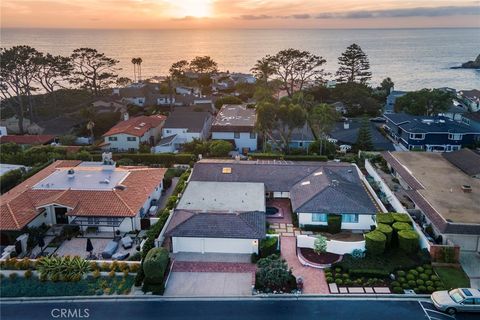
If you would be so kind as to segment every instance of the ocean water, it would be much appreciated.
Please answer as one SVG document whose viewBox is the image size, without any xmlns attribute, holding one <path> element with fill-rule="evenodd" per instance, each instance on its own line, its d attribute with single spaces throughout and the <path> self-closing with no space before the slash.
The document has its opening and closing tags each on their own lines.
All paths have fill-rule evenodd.
<svg viewBox="0 0 480 320">
<path fill-rule="evenodd" d="M 133 66 L 130 61 L 133 56 L 143 58 L 142 71 L 143 77 L 165 74 L 172 63 L 181 59 L 190 59 L 198 55 L 209 55 L 217 62 L 221 70 L 248 72 L 256 60 L 267 54 L 273 54 L 279 50 L 291 47 L 309 51 L 327 59 L 325 70 L 334 73 L 337 68 L 337 58 L 351 42 L 359 44 L 368 55 L 373 75 L 372 84 L 377 85 L 383 78 L 390 76 L 398 90 L 411 90 L 446 86 L 461 89 L 480 88 L 480 70 L 454 69 L 449 68 L 473 59 L 480 53 L 480 29 L 361 29 L 337 30 L 315 29 L 300 30 L 296 29 L 270 29 L 254 30 L 250 29 L 198 30 L 78 30 L 38 29 L 2 29 L 1 34 L 1 47 L 7 47 L 23 44 L 32 46 L 42 51 L 57 54 L 68 55 L 77 47 L 92 47 L 120 61 L 121 75 L 133 78 Z"/>
</svg>

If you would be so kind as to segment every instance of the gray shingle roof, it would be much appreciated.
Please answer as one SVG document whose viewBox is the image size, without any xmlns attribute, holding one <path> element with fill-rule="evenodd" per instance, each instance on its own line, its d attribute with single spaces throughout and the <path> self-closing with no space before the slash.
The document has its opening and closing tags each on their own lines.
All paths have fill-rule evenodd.
<svg viewBox="0 0 480 320">
<path fill-rule="evenodd" d="M 293 210 L 305 212 L 374 213 L 378 211 L 376 207 L 362 183 L 356 169 L 352 164 L 342 163 L 308 162 L 291 162 L 239 161 L 241 162 L 204 159 L 196 163 L 190 181 L 246 182 L 263 182 L 267 192 L 290 192 L 290 196 Z M 222 173 L 222 169 L 226 167 L 231 168 L 231 173 L 227 174 Z M 310 184 L 301 184 L 306 181 L 310 181 Z M 326 189 L 332 189 L 326 193 Z M 324 173 L 320 176 L 318 172 Z M 336 186 L 332 187 L 333 182 Z"/>
<path fill-rule="evenodd" d="M 176 218 L 172 218 L 172 226 L 167 231 L 167 236 L 178 237 L 196 237 L 219 238 L 261 239 L 265 237 L 266 231 L 266 224 L 265 213 L 261 212 L 227 213 L 199 213 L 186 213 L 181 211 L 177 211 L 173 214 L 179 216 L 181 221 L 173 221 Z"/>
<path fill-rule="evenodd" d="M 401 113 L 399 114 L 384 114 L 384 117 L 388 119 L 403 129 L 408 132 L 415 133 L 470 133 L 475 131 L 474 129 L 467 125 L 442 116 L 414 116 Z"/>
<path fill-rule="evenodd" d="M 358 138 L 358 134 L 361 126 L 361 119 L 350 119 L 349 122 L 349 128 L 344 130 L 344 122 L 336 122 L 334 127 L 329 135 L 333 138 L 338 140 L 341 143 L 346 143 L 351 145 L 356 144 Z M 392 142 L 382 135 L 376 128 L 377 124 L 370 122 L 370 131 L 372 139 L 373 146 L 375 150 L 394 151 L 395 149 Z"/>
<path fill-rule="evenodd" d="M 207 112 L 182 111 L 176 108 L 168 117 L 164 124 L 163 128 L 187 128 L 191 132 L 200 132 L 204 126 L 206 121 L 211 117 L 211 114 Z"/>
<path fill-rule="evenodd" d="M 445 153 L 442 154 L 444 158 L 467 174 L 471 176 L 475 175 L 480 174 L 480 155 L 476 153 L 469 149 L 462 149 L 457 151 Z"/>
</svg>

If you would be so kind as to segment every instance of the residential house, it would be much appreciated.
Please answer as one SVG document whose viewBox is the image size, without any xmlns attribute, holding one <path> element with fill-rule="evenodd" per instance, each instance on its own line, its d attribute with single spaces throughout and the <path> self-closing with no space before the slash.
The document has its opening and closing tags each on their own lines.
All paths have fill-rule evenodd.
<svg viewBox="0 0 480 320">
<path fill-rule="evenodd" d="M 0 126 L 0 136 L 4 136 L 8 135 L 7 131 L 7 127 L 5 126 Z"/>
<path fill-rule="evenodd" d="M 303 149 L 308 150 L 308 147 L 315 141 L 315 137 L 310 127 L 307 122 L 302 128 L 295 128 L 292 132 L 290 136 L 290 140 L 289 145 L 290 148 L 299 149 Z M 282 141 L 279 131 L 273 131 L 273 137 L 277 143 Z M 276 145 L 271 141 L 268 143 L 274 147 Z"/>
<path fill-rule="evenodd" d="M 424 229 L 430 226 L 437 241 L 443 244 L 456 245 L 460 246 L 462 251 L 480 252 L 480 218 L 479 214 L 480 202 L 480 181 L 462 170 L 473 170 L 472 173 L 478 172 L 478 162 L 472 169 L 472 164 L 462 163 L 461 157 L 465 154 L 463 150 L 452 158 L 449 154 L 414 152 L 387 152 L 382 154 L 393 174 L 399 181 L 403 189 L 403 194 L 409 198 L 420 215 L 417 219 L 419 223 Z"/>
<path fill-rule="evenodd" d="M 356 144 L 357 142 L 359 131 L 362 124 L 362 119 L 355 118 L 357 119 L 350 119 L 343 121 L 336 122 L 329 134 L 329 136 L 337 141 L 340 145 L 344 144 L 352 146 Z M 373 145 L 373 150 L 382 151 L 391 151 L 395 150 L 393 143 L 380 132 L 379 129 L 383 124 L 378 123 L 374 122 L 369 122 L 369 127 L 371 136 L 371 140 Z"/>
<path fill-rule="evenodd" d="M 458 96 L 461 101 L 468 107 L 469 111 L 474 112 L 480 111 L 480 90 L 475 89 L 473 90 L 462 90 L 458 92 Z"/>
<path fill-rule="evenodd" d="M 480 131 L 465 123 L 454 121 L 448 118 L 440 116 L 416 116 L 403 113 L 393 114 L 384 114 L 384 118 L 387 120 L 384 127 L 390 136 L 408 150 L 416 150 L 448 152 L 458 150 L 466 146 L 473 145 L 480 135 Z"/>
<path fill-rule="evenodd" d="M 396 99 L 403 96 L 409 92 L 403 91 L 398 91 L 392 90 L 389 94 L 386 99 L 386 102 L 384 110 L 385 113 L 394 113 L 395 111 L 395 105 Z"/>
<path fill-rule="evenodd" d="M 447 111 L 446 111 L 437 115 L 442 116 L 457 121 L 462 121 L 463 114 L 467 113 L 467 109 L 462 105 L 456 101 L 454 101 Z"/>
<path fill-rule="evenodd" d="M 149 94 L 151 88 L 147 84 L 137 83 L 124 88 L 113 88 L 113 98 L 117 98 L 126 103 L 134 105 L 139 107 L 143 107 L 147 105 L 146 101 Z"/>
<path fill-rule="evenodd" d="M 162 115 L 142 116 L 129 118 L 128 113 L 124 113 L 124 120 L 118 123 L 103 135 L 105 141 L 100 145 L 104 150 L 117 151 L 122 151 L 135 152 L 139 149 L 141 144 L 146 144 L 153 147 L 160 139 L 162 127 L 167 117 Z"/>
<path fill-rule="evenodd" d="M 479 131 L 480 131 L 480 111 L 476 111 L 478 112 L 471 112 L 462 114 L 462 117 L 461 122 L 462 122 L 472 127 L 474 130 Z"/>
<path fill-rule="evenodd" d="M 340 114 L 344 115 L 348 112 L 347 108 L 343 102 L 339 101 L 338 101 L 331 104 L 335 109 L 336 112 Z"/>
<path fill-rule="evenodd" d="M 151 151 L 157 153 L 174 152 L 179 150 L 182 144 L 193 141 L 193 139 L 206 140 L 210 134 L 210 130 L 213 119 L 212 115 L 208 112 L 199 112 L 187 110 L 183 110 L 182 108 L 175 108 L 175 110 L 170 114 L 163 127 L 162 132 L 162 138 Z"/>
<path fill-rule="evenodd" d="M 245 105 L 223 105 L 216 116 L 211 128 L 212 136 L 212 140 L 224 140 L 231 141 L 237 150 L 243 153 L 246 153 L 257 150 L 257 143 L 258 139 L 257 134 L 255 131 L 256 113 L 254 108 L 249 108 Z"/>
<path fill-rule="evenodd" d="M 0 144 L 7 143 L 14 143 L 26 147 L 38 145 L 49 145 L 55 142 L 55 135 L 6 135 L 4 136 L 0 136 Z"/>
<path fill-rule="evenodd" d="M 11 133 L 19 134 L 20 132 L 19 124 L 19 120 L 17 116 L 16 115 L 12 116 L 12 117 L 0 120 L 0 125 L 6 128 L 7 131 Z M 45 129 L 46 128 L 38 125 L 38 124 L 31 121 L 27 118 L 23 118 L 23 125 L 24 133 L 27 133 L 33 135 L 38 135 L 44 133 Z"/>
<path fill-rule="evenodd" d="M 93 107 L 97 113 L 116 112 L 118 112 L 123 113 L 127 111 L 127 106 L 125 102 L 119 99 L 116 99 L 112 97 L 102 97 L 102 98 L 95 100 L 92 104 Z"/>
<path fill-rule="evenodd" d="M 103 162 L 88 162 L 60 160 L 55 162 L 1 196 L 0 226 L 2 245 L 12 241 L 9 234 L 17 234 L 31 227 L 37 227 L 43 224 L 50 225 L 78 225 L 83 231 L 87 228 L 94 228 L 99 231 L 115 231 L 128 232 L 141 229 L 141 218 L 147 214 L 150 208 L 160 197 L 163 187 L 162 183 L 166 168 L 147 168 L 143 167 L 133 168 L 116 167 L 115 163 L 111 160 L 111 154 L 103 153 Z"/>
</svg>

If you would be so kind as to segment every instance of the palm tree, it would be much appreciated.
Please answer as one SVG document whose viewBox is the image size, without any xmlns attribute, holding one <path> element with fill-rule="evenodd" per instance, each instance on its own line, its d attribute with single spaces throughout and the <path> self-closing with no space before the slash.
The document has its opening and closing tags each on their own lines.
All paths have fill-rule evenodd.
<svg viewBox="0 0 480 320">
<path fill-rule="evenodd" d="M 138 81 L 140 82 L 142 81 L 141 72 L 141 65 L 143 61 L 141 57 L 139 57 L 137 58 L 138 70 Z"/>
<path fill-rule="evenodd" d="M 91 120 L 89 121 L 88 122 L 86 126 L 87 130 L 89 130 L 91 135 L 92 142 L 91 142 L 93 146 L 94 142 L 94 134 L 93 129 L 95 125 L 95 123 Z"/>
<path fill-rule="evenodd" d="M 310 115 L 310 124 L 312 128 L 316 134 L 319 140 L 319 154 L 322 155 L 323 149 L 323 140 L 325 140 L 326 135 L 330 132 L 334 124 L 338 117 L 337 113 L 333 107 L 328 104 L 323 103 L 313 108 L 313 109 Z"/>
<path fill-rule="evenodd" d="M 134 81 L 136 84 L 137 79 L 136 74 L 137 74 L 136 72 L 137 58 L 132 58 L 131 63 L 133 64 L 134 68 Z"/>
<path fill-rule="evenodd" d="M 275 73 L 275 70 L 272 64 L 270 59 L 268 57 L 264 57 L 256 62 L 254 66 L 251 70 L 259 80 L 263 80 L 265 83 L 265 87 L 268 83 L 268 81 L 269 77 Z"/>
</svg>

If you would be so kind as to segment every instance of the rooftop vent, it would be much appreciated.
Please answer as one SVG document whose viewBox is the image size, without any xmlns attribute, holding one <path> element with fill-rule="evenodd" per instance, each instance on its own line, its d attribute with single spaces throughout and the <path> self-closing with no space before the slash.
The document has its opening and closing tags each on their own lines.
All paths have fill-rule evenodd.
<svg viewBox="0 0 480 320">
<path fill-rule="evenodd" d="M 110 182 L 110 180 L 106 178 L 105 179 L 100 181 L 99 183 L 102 184 L 109 184 Z"/>
<path fill-rule="evenodd" d="M 314 176 L 318 176 L 323 174 L 323 172 L 321 171 L 317 172 L 316 173 L 315 171 Z"/>
<path fill-rule="evenodd" d="M 462 185 L 461 189 L 462 189 L 463 192 L 467 193 L 471 193 L 472 191 L 472 187 L 469 185 Z"/>
<path fill-rule="evenodd" d="M 303 186 L 311 184 L 310 183 L 310 181 L 305 181 L 300 184 Z"/>
<path fill-rule="evenodd" d="M 114 189 L 123 191 L 124 190 L 127 188 L 125 185 L 119 184 L 120 185 L 116 185 L 114 188 Z"/>
<path fill-rule="evenodd" d="M 67 175 L 69 179 L 71 179 L 75 177 L 74 173 L 75 175 L 75 173 L 74 169 L 70 169 L 67 171 Z"/>
<path fill-rule="evenodd" d="M 222 169 L 222 173 L 225 174 L 231 174 L 232 170 L 232 168 L 230 167 L 223 167 Z"/>
<path fill-rule="evenodd" d="M 335 179 L 331 181 L 331 184 L 334 188 L 335 187 L 339 185 L 339 181 Z"/>
</svg>

